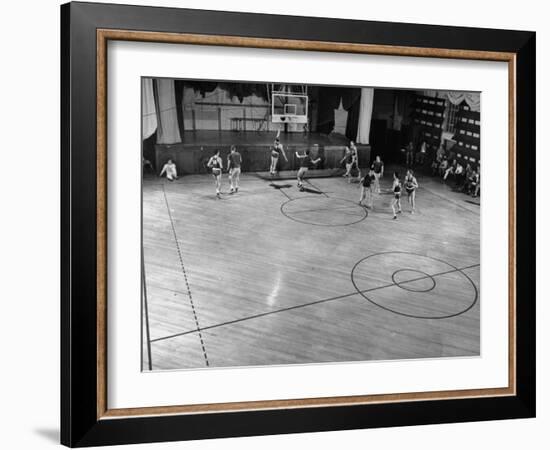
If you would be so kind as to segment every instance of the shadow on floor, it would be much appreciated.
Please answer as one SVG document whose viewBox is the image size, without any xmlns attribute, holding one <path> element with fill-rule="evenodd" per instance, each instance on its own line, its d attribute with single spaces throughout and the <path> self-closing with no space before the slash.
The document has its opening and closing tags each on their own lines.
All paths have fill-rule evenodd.
<svg viewBox="0 0 550 450">
<path fill-rule="evenodd" d="M 40 428 L 34 430 L 35 433 L 43 438 L 48 441 L 58 444 L 60 441 L 60 434 L 59 429 L 55 428 Z"/>
</svg>

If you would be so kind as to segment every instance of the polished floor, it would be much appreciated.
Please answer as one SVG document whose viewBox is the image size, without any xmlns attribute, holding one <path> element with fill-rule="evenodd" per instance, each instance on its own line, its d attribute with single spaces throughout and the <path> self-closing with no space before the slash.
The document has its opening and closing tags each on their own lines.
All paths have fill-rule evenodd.
<svg viewBox="0 0 550 450">
<path fill-rule="evenodd" d="M 265 180 L 253 174 L 242 174 L 240 191 L 232 196 L 224 173 L 223 195 L 218 200 L 211 175 L 190 175 L 173 182 L 153 177 L 143 179 L 144 294 L 142 299 L 143 335 L 142 347 L 143 370 L 155 370 L 338 362 L 347 361 L 474 356 L 480 352 L 480 248 L 479 202 L 453 190 L 439 180 L 420 176 L 416 214 L 412 214 L 404 196 L 402 214 L 392 221 L 390 175 L 382 179 L 382 193 L 374 197 L 374 210 L 358 206 L 360 186 L 341 177 L 312 178 L 301 193 L 292 179 Z"/>
</svg>

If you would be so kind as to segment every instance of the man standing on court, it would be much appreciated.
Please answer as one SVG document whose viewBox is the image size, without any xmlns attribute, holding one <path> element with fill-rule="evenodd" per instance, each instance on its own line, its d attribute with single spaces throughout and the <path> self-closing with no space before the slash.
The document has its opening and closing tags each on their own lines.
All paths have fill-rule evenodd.
<svg viewBox="0 0 550 450">
<path fill-rule="evenodd" d="M 380 156 L 376 156 L 374 163 L 373 162 L 372 167 L 374 174 L 375 179 L 374 186 L 375 192 L 379 194 L 381 193 L 380 184 L 380 178 L 383 177 L 384 167 L 384 165 L 380 158 Z"/>
<path fill-rule="evenodd" d="M 241 169 L 242 158 L 240 153 L 236 149 L 235 145 L 232 145 L 231 148 L 230 153 L 228 156 L 228 162 L 229 178 L 231 187 L 230 189 L 230 193 L 238 192 Z"/>
</svg>

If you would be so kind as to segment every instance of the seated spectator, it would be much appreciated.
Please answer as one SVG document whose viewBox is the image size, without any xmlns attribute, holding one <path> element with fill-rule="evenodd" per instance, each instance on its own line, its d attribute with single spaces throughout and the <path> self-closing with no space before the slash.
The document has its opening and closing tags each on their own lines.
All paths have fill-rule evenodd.
<svg viewBox="0 0 550 450">
<path fill-rule="evenodd" d="M 480 170 L 479 165 L 474 172 L 470 186 L 471 193 L 472 197 L 478 197 L 480 188 Z"/>
<path fill-rule="evenodd" d="M 461 189 L 463 192 L 467 192 L 467 191 L 469 184 L 470 179 L 472 175 L 473 171 L 470 164 L 468 162 L 464 171 L 464 175 L 463 184 L 461 185 Z"/>
<path fill-rule="evenodd" d="M 466 183 L 465 192 L 469 195 L 473 195 L 474 191 L 475 193 L 475 188 L 479 181 L 479 174 L 477 170 L 478 169 L 474 170 L 471 170 L 470 174 L 467 179 Z"/>
<path fill-rule="evenodd" d="M 446 155 L 445 148 L 444 150 L 443 144 L 440 144 L 440 145 L 437 151 L 436 152 L 436 159 L 439 161 L 437 162 L 441 162 Z"/>
<path fill-rule="evenodd" d="M 455 184 L 456 188 L 458 188 L 462 186 L 464 182 L 465 171 L 464 168 L 460 162 L 457 162 L 457 164 L 454 172 L 455 180 Z"/>
<path fill-rule="evenodd" d="M 446 156 L 445 155 L 439 165 L 439 174 L 440 176 L 444 176 L 445 173 L 449 166 L 449 163 Z"/>
<path fill-rule="evenodd" d="M 453 159 L 451 165 L 445 170 L 443 178 L 445 180 L 447 179 L 449 174 L 454 175 L 457 167 L 457 163 L 456 159 Z"/>
<path fill-rule="evenodd" d="M 431 165 L 431 171 L 433 176 L 436 176 L 438 173 L 440 162 L 436 159 L 434 159 Z"/>
<path fill-rule="evenodd" d="M 159 175 L 161 177 L 165 174 L 166 174 L 166 178 L 170 181 L 178 180 L 176 165 L 171 159 L 168 159 L 168 160 L 164 165 Z"/>
<path fill-rule="evenodd" d="M 427 146 L 425 141 L 422 141 L 420 148 L 420 149 L 416 154 L 416 163 L 422 165 L 424 165 L 427 155 Z"/>
</svg>

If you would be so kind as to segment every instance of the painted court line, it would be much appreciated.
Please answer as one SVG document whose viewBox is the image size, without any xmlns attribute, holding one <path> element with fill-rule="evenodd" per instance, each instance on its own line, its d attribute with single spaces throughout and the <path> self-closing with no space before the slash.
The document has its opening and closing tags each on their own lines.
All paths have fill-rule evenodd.
<svg viewBox="0 0 550 450">
<path fill-rule="evenodd" d="M 195 322 L 196 328 L 200 341 L 206 366 L 209 366 L 209 363 L 198 319 L 189 284 L 186 271 L 183 262 L 183 260 L 174 224 L 172 218 L 166 192 L 163 187 L 164 197 L 168 213 L 170 220 L 174 238 L 182 271 L 185 281 Z"/>
<path fill-rule="evenodd" d="M 217 324 L 204 327 L 199 330 L 197 329 L 174 334 L 159 338 L 153 339 L 151 342 L 153 343 L 178 337 L 198 332 L 204 331 L 234 324 L 271 315 L 303 308 L 329 302 L 348 298 L 365 293 L 383 289 L 398 285 L 392 282 L 392 283 L 364 290 L 315 301 L 271 311 Z M 434 274 L 429 275 L 429 277 L 443 276 L 444 275 L 465 270 L 479 266 L 481 264 L 476 264 L 465 267 L 454 269 Z M 415 278 L 399 283 L 400 285 L 414 282 L 428 278 L 426 275 L 421 277 Z"/>
<path fill-rule="evenodd" d="M 143 303 L 146 326 L 147 356 L 148 354 L 148 369 L 152 370 L 151 345 L 149 318 L 148 306 L 147 287 L 145 270 L 143 246 L 142 248 L 141 256 L 142 272 L 142 277 L 143 289 L 142 293 L 144 302 Z"/>
</svg>

